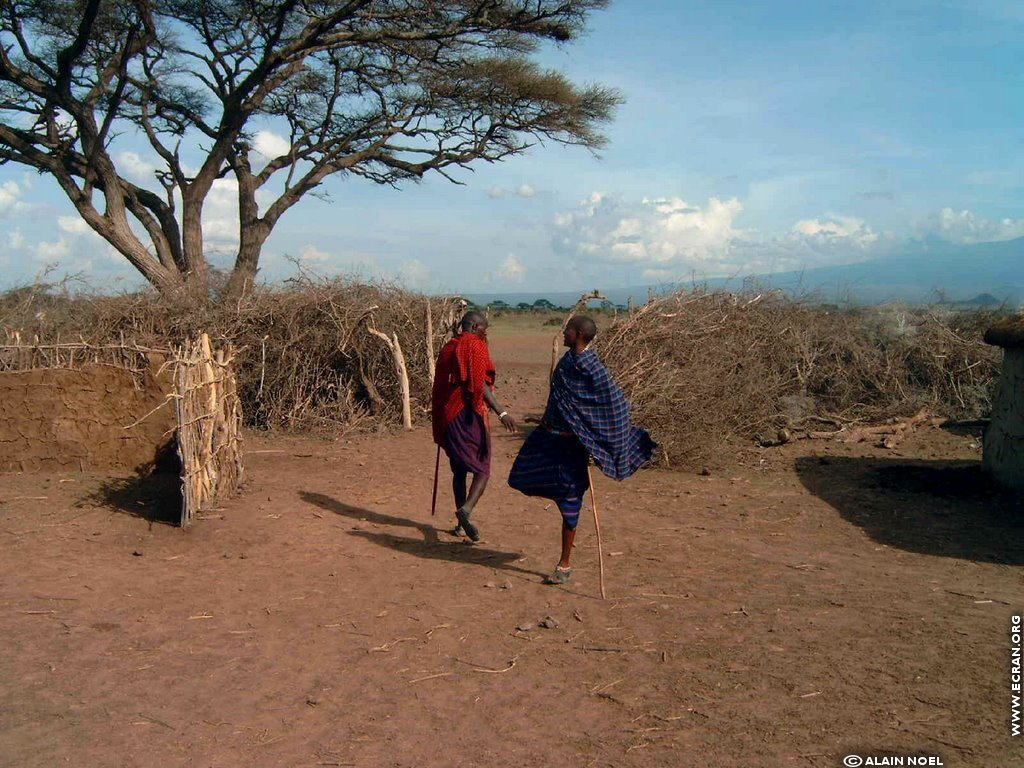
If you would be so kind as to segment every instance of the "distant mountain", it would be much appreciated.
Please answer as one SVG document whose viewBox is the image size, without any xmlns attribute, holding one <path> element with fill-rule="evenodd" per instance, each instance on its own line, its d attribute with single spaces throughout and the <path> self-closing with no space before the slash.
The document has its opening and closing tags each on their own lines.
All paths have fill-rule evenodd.
<svg viewBox="0 0 1024 768">
<path fill-rule="evenodd" d="M 934 239 L 913 242 L 900 254 L 854 264 L 813 269 L 797 272 L 758 276 L 756 282 L 790 291 L 804 291 L 819 294 L 826 300 L 847 299 L 864 303 L 899 301 L 918 303 L 941 300 L 964 301 L 981 294 L 991 294 L 997 301 L 1017 305 L 1024 303 L 1024 237 L 1009 241 L 965 245 Z M 719 287 L 736 284 L 740 281 L 722 281 Z"/>
<path fill-rule="evenodd" d="M 1007 302 L 1002 301 L 989 293 L 984 293 L 966 300 L 956 301 L 951 302 L 951 305 L 958 306 L 984 308 L 996 308 Z"/>
<path fill-rule="evenodd" d="M 780 289 L 789 293 L 814 295 L 822 300 L 871 304 L 898 301 L 910 303 L 930 303 L 940 301 L 976 306 L 1024 305 L 1024 241 L 1023 237 L 1008 241 L 971 244 L 957 244 L 935 238 L 912 241 L 898 254 L 853 264 L 815 268 L 802 271 L 757 275 L 733 278 L 712 278 L 703 282 L 711 289 L 740 290 L 744 285 L 767 289 Z M 470 294 L 469 298 L 481 305 L 500 300 L 514 306 L 521 302 L 531 304 L 542 297 L 560 306 L 571 306 L 589 287 L 575 291 Z M 630 286 L 622 288 L 598 286 L 615 304 L 626 304 L 630 297 L 637 303 L 647 301 L 649 291 L 660 293 L 691 286 L 689 281 L 671 284 Z"/>
</svg>

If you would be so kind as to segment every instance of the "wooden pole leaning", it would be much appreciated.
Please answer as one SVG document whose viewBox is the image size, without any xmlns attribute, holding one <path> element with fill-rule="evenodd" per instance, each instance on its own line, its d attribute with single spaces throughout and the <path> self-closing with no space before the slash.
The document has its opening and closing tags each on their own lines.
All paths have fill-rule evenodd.
<svg viewBox="0 0 1024 768">
<path fill-rule="evenodd" d="M 597 542 L 599 558 L 599 575 L 601 595 L 602 599 L 606 599 L 605 579 L 604 570 L 602 541 L 600 524 L 592 473 L 588 462 L 587 468 L 591 497 L 591 503 L 597 536 Z"/>
<path fill-rule="evenodd" d="M 441 447 L 438 444 L 436 456 L 433 483 L 432 503 L 431 510 L 431 516 L 434 516 L 436 511 L 436 504 L 438 487 L 439 469 Z"/>
</svg>

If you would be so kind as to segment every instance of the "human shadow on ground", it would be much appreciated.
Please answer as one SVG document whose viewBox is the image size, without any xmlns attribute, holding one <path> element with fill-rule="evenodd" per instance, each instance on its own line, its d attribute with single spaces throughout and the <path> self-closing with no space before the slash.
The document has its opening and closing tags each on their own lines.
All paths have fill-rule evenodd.
<svg viewBox="0 0 1024 768">
<path fill-rule="evenodd" d="M 307 491 L 300 491 L 299 495 L 302 500 L 338 515 L 381 525 L 414 528 L 422 533 L 426 542 L 439 543 L 438 530 L 435 526 L 410 519 L 381 513 L 347 504 L 324 494 Z"/>
<path fill-rule="evenodd" d="M 911 552 L 983 562 L 1024 565 L 1024 500 L 995 486 L 983 472 L 979 462 L 939 460 L 913 460 L 849 457 L 800 457 L 796 463 L 797 474 L 806 488 L 833 507 L 848 521 L 862 528 L 874 541 Z"/>
<path fill-rule="evenodd" d="M 546 574 L 512 564 L 523 557 L 522 553 L 495 550 L 479 544 L 471 545 L 462 540 L 450 537 L 448 541 L 441 540 L 437 527 L 410 519 L 381 513 L 350 505 L 320 493 L 300 491 L 299 496 L 304 501 L 340 516 L 380 525 L 417 529 L 423 536 L 422 540 L 397 536 L 392 534 L 355 529 L 348 531 L 349 535 L 362 538 L 380 546 L 422 558 L 472 564 L 531 575 L 542 576 Z"/>
</svg>

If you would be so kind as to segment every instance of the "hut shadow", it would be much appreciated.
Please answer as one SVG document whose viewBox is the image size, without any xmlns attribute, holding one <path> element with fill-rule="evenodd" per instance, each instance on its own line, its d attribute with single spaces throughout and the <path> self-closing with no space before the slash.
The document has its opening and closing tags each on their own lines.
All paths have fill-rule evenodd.
<svg viewBox="0 0 1024 768">
<path fill-rule="evenodd" d="M 171 441 L 159 448 L 153 461 L 137 468 L 137 475 L 109 478 L 85 498 L 90 503 L 107 507 L 151 522 L 178 526 L 181 520 L 183 500 L 181 478 L 181 464 L 177 454 L 175 441 Z"/>
<path fill-rule="evenodd" d="M 512 564 L 523 557 L 522 553 L 496 550 L 479 545 L 468 545 L 464 541 L 452 538 L 446 541 L 441 540 L 438 529 L 434 526 L 407 518 L 390 515 L 350 505 L 328 496 L 314 492 L 300 491 L 299 496 L 304 501 L 340 516 L 356 520 L 363 520 L 374 524 L 405 528 L 412 528 L 420 532 L 422 539 L 409 538 L 387 533 L 350 529 L 349 534 L 389 549 L 425 559 L 442 560 L 459 563 L 472 563 L 487 567 L 543 577 L 543 573 L 520 567 Z"/>
<path fill-rule="evenodd" d="M 89 503 L 107 507 L 151 522 L 177 526 L 180 522 L 182 513 L 182 497 L 181 478 L 168 472 L 128 477 L 109 478 L 86 498 Z"/>
<path fill-rule="evenodd" d="M 983 473 L 979 462 L 930 460 L 904 460 L 849 457 L 800 457 L 796 463 L 796 471 L 803 485 L 814 494 L 834 507 L 845 519 L 861 528 L 876 542 L 911 552 L 976 561 L 1015 565 L 1024 565 L 1024 505 L 1021 498 L 995 487 Z"/>
</svg>

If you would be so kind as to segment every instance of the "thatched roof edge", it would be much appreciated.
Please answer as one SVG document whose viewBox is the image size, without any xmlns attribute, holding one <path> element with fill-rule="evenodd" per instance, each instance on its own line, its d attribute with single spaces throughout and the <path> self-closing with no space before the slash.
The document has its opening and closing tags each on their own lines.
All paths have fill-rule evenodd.
<svg viewBox="0 0 1024 768">
<path fill-rule="evenodd" d="M 990 327 L 984 334 L 984 341 L 989 344 L 1006 348 L 1024 348 L 1024 317 L 1017 317 L 999 321 Z"/>
</svg>

